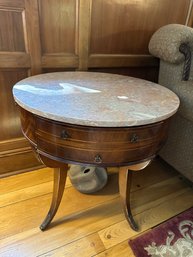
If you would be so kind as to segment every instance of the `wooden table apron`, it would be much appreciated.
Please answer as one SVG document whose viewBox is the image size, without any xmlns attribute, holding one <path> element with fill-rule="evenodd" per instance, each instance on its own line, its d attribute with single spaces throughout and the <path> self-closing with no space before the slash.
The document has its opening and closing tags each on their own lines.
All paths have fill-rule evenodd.
<svg viewBox="0 0 193 257">
<path fill-rule="evenodd" d="M 125 215 L 132 229 L 137 230 L 139 229 L 133 218 L 130 208 L 130 190 L 132 170 L 139 170 L 147 166 L 161 148 L 166 140 L 168 132 L 169 119 L 164 120 L 159 122 L 147 125 L 128 127 L 95 127 L 69 124 L 52 120 L 38 116 L 18 106 L 20 113 L 21 123 L 23 134 L 29 141 L 37 156 L 46 166 L 54 168 L 54 185 L 52 202 L 49 212 L 40 227 L 41 230 L 45 230 L 48 226 L 57 212 L 64 190 L 68 166 L 71 163 L 75 164 L 101 166 L 105 167 L 120 166 L 119 175 L 119 189 Z"/>
</svg>

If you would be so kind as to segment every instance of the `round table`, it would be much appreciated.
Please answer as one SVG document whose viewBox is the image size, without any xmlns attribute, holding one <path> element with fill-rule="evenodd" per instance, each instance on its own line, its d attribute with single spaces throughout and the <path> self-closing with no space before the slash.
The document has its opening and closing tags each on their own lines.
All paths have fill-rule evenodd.
<svg viewBox="0 0 193 257">
<path fill-rule="evenodd" d="M 68 164 L 74 164 L 89 165 L 107 167 L 116 166 L 120 167 L 119 172 L 119 189 L 125 215 L 130 225 L 135 230 L 139 229 L 133 218 L 130 207 L 130 190 L 132 171 L 140 170 L 147 166 L 159 151 L 165 142 L 167 138 L 170 117 L 175 114 L 179 106 L 179 99 L 173 92 L 157 84 L 144 80 L 121 75 L 103 73 L 83 72 L 58 72 L 38 75 L 27 78 L 19 82 L 14 86 L 13 91 L 14 98 L 20 111 L 21 126 L 24 136 L 27 138 L 39 159 L 47 166 L 54 168 L 54 185 L 52 202 L 49 212 L 40 227 L 41 230 L 45 230 L 52 220 L 56 213 L 60 203 L 64 190 L 68 167 Z"/>
</svg>

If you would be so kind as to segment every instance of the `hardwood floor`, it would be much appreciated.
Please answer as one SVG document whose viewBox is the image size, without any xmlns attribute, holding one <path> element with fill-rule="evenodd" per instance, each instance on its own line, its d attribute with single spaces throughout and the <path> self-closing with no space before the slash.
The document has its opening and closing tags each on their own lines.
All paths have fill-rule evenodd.
<svg viewBox="0 0 193 257">
<path fill-rule="evenodd" d="M 167 219 L 193 206 L 193 189 L 185 183 L 173 169 L 157 159 L 148 167 L 141 171 L 135 173 L 132 185 L 132 208 L 135 220 L 140 225 L 140 232 L 136 232 L 130 229 L 124 217 L 119 199 L 118 188 L 118 178 L 116 169 L 110 169 L 109 181 L 105 188 L 97 193 L 90 195 L 82 194 L 78 192 L 73 188 L 68 179 L 61 205 L 51 227 L 47 231 L 43 232 L 38 229 L 48 210 L 52 193 L 52 169 L 46 168 L 6 178 L 0 180 L 0 257 L 33 257 L 37 256 L 46 257 L 56 257 L 60 256 L 65 257 L 89 257 L 93 256 L 102 257 L 110 256 L 133 257 L 132 252 L 128 245 L 128 239 L 148 230 Z"/>
</svg>

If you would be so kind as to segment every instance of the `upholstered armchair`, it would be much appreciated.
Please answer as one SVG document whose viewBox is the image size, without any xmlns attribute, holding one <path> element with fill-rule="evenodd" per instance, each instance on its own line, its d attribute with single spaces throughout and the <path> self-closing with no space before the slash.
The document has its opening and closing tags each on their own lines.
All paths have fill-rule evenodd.
<svg viewBox="0 0 193 257">
<path fill-rule="evenodd" d="M 180 107 L 177 113 L 171 123 L 170 131 L 167 143 L 160 152 L 160 156 L 169 164 L 172 166 L 187 178 L 193 182 L 193 65 L 191 61 L 191 57 L 193 50 L 193 29 L 183 25 L 175 24 L 171 24 L 160 28 L 159 30 L 154 33 L 149 43 L 149 50 L 152 55 L 160 59 L 159 78 L 159 83 L 175 92 L 180 97 Z"/>
</svg>

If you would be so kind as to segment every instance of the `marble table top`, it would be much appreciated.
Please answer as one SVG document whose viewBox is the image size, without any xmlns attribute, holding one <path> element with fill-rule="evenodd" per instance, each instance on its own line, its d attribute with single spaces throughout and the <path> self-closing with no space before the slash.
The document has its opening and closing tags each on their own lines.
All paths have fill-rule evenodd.
<svg viewBox="0 0 193 257">
<path fill-rule="evenodd" d="M 54 73 L 50 73 L 29 77 L 19 82 L 14 86 L 13 91 L 14 98 L 17 103 L 26 110 L 40 116 L 54 120 L 72 124 L 101 127 L 125 127 L 142 125 L 154 123 L 166 119 L 174 114 L 177 110 L 179 106 L 179 99 L 173 92 L 166 88 L 154 83 L 144 80 L 126 76 L 104 73 L 82 72 L 58 72 Z"/>
</svg>

